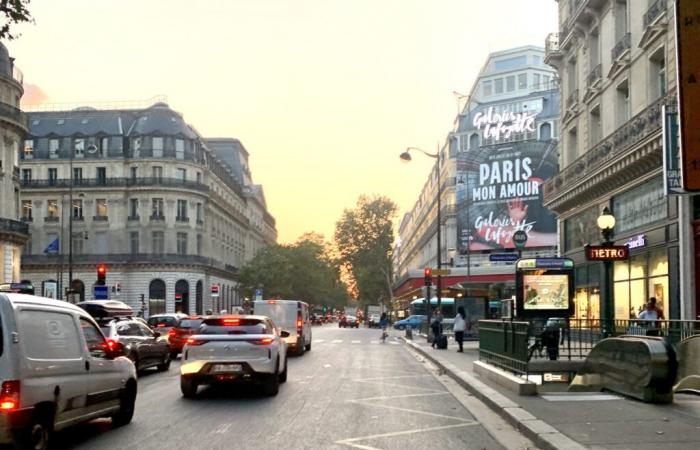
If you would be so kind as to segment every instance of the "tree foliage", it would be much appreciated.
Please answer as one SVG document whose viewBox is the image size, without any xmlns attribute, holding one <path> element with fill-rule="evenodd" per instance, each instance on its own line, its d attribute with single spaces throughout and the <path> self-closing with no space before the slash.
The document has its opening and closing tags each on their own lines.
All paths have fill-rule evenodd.
<svg viewBox="0 0 700 450">
<path fill-rule="evenodd" d="M 341 262 L 351 276 L 354 292 L 359 301 L 360 305 L 372 304 L 386 300 L 391 297 L 389 278 L 391 263 L 391 245 L 394 239 L 393 234 L 393 220 L 397 212 L 397 205 L 387 197 L 381 196 L 363 196 L 358 199 L 355 209 L 346 209 L 336 224 L 335 239 Z"/>
<path fill-rule="evenodd" d="M 313 233 L 304 234 L 294 245 L 272 245 L 261 250 L 251 261 L 241 268 L 239 278 L 241 294 L 252 299 L 255 288 L 262 287 L 265 298 L 299 299 L 314 305 L 324 305 L 332 307 L 340 307 L 346 304 L 348 297 L 346 286 L 340 281 L 340 274 L 337 262 L 333 260 L 329 250 L 330 246 L 321 235 Z"/>
<path fill-rule="evenodd" d="M 11 32 L 11 27 L 19 23 L 34 22 L 28 9 L 28 6 L 31 0 L 0 0 L 0 15 L 4 16 L 2 25 L 0 28 L 0 39 L 6 39 L 11 40 L 17 37 L 17 35 Z"/>
</svg>

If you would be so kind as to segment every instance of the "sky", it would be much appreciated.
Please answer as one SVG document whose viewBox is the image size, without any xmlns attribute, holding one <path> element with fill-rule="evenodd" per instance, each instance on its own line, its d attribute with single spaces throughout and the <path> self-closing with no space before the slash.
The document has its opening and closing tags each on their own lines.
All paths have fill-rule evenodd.
<svg viewBox="0 0 700 450">
<path fill-rule="evenodd" d="M 254 183 L 262 184 L 269 210 L 276 220 L 280 243 L 294 243 L 304 232 L 317 231 L 332 240 L 336 222 L 345 209 L 354 207 L 360 195 L 384 195 L 398 204 L 399 217 L 413 208 L 435 160 L 416 154 L 408 165 L 397 158 L 409 145 L 433 152 L 451 130 L 459 105 L 454 91 L 468 93 L 489 52 L 524 45 L 543 45 L 547 33 L 557 30 L 557 4 L 555 0 L 200 0 L 32 0 L 29 6 L 36 23 L 16 27 L 22 36 L 5 44 L 23 72 L 28 92 L 24 103 L 83 103 L 146 100 L 160 95 L 205 137 L 236 137 L 248 148 Z"/>
</svg>

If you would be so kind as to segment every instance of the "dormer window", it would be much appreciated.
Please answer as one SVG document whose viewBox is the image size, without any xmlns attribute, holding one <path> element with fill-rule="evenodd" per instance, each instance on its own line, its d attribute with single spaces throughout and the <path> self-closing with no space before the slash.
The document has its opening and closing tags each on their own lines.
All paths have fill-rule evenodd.
<svg viewBox="0 0 700 450">
<path fill-rule="evenodd" d="M 23 158 L 26 159 L 33 159 L 34 149 L 34 141 L 32 140 L 25 140 L 24 143 Z"/>
<path fill-rule="evenodd" d="M 176 139 L 175 141 L 176 159 L 184 160 L 185 158 L 185 145 L 184 140 L 180 139 Z"/>
<path fill-rule="evenodd" d="M 157 157 L 158 158 L 163 157 L 163 137 L 153 137 L 152 139 L 152 143 L 153 157 Z"/>
<path fill-rule="evenodd" d="M 74 151 L 75 157 L 81 158 L 84 156 L 85 148 L 85 139 L 79 138 L 81 139 L 75 139 L 74 142 Z"/>
</svg>

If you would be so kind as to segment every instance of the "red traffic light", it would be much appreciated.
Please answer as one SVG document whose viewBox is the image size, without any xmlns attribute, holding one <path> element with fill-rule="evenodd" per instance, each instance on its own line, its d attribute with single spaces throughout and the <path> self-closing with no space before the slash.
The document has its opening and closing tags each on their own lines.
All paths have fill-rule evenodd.
<svg viewBox="0 0 700 450">
<path fill-rule="evenodd" d="M 106 266 L 102 264 L 101 264 L 97 266 L 97 271 L 98 275 L 105 275 L 106 273 Z"/>
<path fill-rule="evenodd" d="M 425 268 L 424 271 L 424 276 L 427 277 L 431 277 L 432 275 L 432 269 L 430 268 Z"/>
<path fill-rule="evenodd" d="M 97 285 L 105 285 L 106 283 L 107 268 L 106 265 L 102 264 L 98 264 L 97 267 Z"/>
</svg>

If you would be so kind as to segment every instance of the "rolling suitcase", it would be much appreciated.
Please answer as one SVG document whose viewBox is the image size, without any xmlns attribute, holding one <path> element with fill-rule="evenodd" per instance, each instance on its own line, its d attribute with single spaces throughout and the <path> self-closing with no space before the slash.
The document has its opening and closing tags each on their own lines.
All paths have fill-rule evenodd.
<svg viewBox="0 0 700 450">
<path fill-rule="evenodd" d="M 448 340 L 446 335 L 442 334 L 444 335 L 440 335 L 437 339 L 437 348 L 440 349 L 447 349 L 448 344 Z"/>
</svg>

